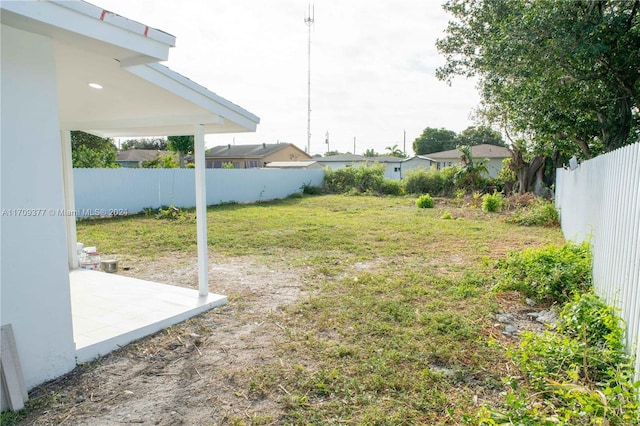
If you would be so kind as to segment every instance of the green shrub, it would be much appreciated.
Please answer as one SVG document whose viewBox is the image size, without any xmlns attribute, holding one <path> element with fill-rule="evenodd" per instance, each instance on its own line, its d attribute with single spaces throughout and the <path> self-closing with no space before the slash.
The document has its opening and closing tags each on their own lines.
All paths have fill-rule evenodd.
<svg viewBox="0 0 640 426">
<path fill-rule="evenodd" d="M 577 294 L 561 310 L 557 327 L 558 331 L 573 338 L 582 339 L 590 346 L 604 349 L 611 349 L 620 352 L 624 352 L 623 337 L 623 332 L 616 314 L 616 310 L 608 305 L 598 296 L 592 292 Z"/>
<path fill-rule="evenodd" d="M 335 169 L 325 168 L 324 186 L 326 190 L 332 193 L 345 193 L 355 186 L 355 174 L 350 167 L 343 167 L 345 168 Z"/>
<path fill-rule="evenodd" d="M 441 216 L 441 219 L 448 220 L 452 220 L 453 218 L 452 214 L 448 211 Z"/>
<path fill-rule="evenodd" d="M 482 198 L 482 210 L 486 212 L 496 212 L 502 210 L 503 201 L 503 197 L 501 193 L 495 192 L 492 194 L 485 194 Z"/>
<path fill-rule="evenodd" d="M 561 310 L 555 331 L 548 330 L 541 334 L 531 333 L 524 333 L 518 350 L 514 352 L 522 371 L 526 373 L 539 390 L 543 390 L 550 380 L 561 382 L 603 383 L 613 379 L 618 365 L 628 363 L 623 342 L 623 331 L 615 311 L 594 293 L 590 292 L 580 295 L 576 294 Z"/>
<path fill-rule="evenodd" d="M 559 226 L 559 215 L 553 202 L 540 198 L 536 198 L 530 206 L 522 208 L 513 215 L 507 219 L 507 222 L 514 223 L 523 226 Z"/>
<path fill-rule="evenodd" d="M 143 161 L 141 165 L 142 168 L 178 168 L 179 164 L 177 160 L 171 155 L 157 155 L 154 159 L 150 160 Z"/>
<path fill-rule="evenodd" d="M 384 179 L 384 165 L 378 163 L 371 165 L 362 165 L 356 168 L 351 168 L 355 173 L 355 188 L 358 192 L 365 193 L 374 193 Z"/>
<path fill-rule="evenodd" d="M 417 207 L 422 208 L 433 208 L 435 203 L 434 202 L 433 198 L 428 194 L 424 194 L 419 197 L 416 201 L 416 203 Z"/>
<path fill-rule="evenodd" d="M 498 272 L 497 276 L 498 280 L 497 289 L 502 290 L 514 290 L 519 291 L 528 297 L 541 301 L 565 303 L 576 293 L 581 293 L 591 290 L 591 254 L 589 244 L 585 242 L 578 245 L 571 243 L 558 247 L 552 245 L 541 249 L 527 249 L 521 252 L 513 252 L 508 254 L 507 258 L 498 261 L 497 266 Z"/>
<path fill-rule="evenodd" d="M 309 182 L 307 182 L 301 186 L 302 193 L 306 195 L 317 195 L 321 193 L 322 191 L 320 187 L 314 186 Z"/>
<path fill-rule="evenodd" d="M 457 169 L 453 167 L 447 167 L 440 170 L 432 168 L 428 170 L 421 168 L 409 171 L 403 179 L 402 184 L 404 188 L 404 192 L 408 194 L 424 194 L 428 193 L 437 196 L 450 196 L 455 192 L 454 177 Z"/>
<path fill-rule="evenodd" d="M 477 172 L 461 172 L 463 173 L 458 172 L 454 177 L 454 182 L 455 188 L 463 189 L 467 192 L 480 191 L 486 191 L 492 184 L 490 179 Z"/>
<path fill-rule="evenodd" d="M 325 169 L 325 189 L 332 193 L 349 193 L 355 190 L 358 193 L 376 193 L 377 189 L 381 187 L 384 180 L 384 165 L 378 163 L 371 165 L 361 165 L 357 167 L 346 167 L 333 170 L 329 168 Z"/>
<path fill-rule="evenodd" d="M 393 195 L 395 196 L 403 194 L 403 189 L 399 181 L 388 179 L 383 179 L 379 184 L 378 188 L 376 188 L 376 192 L 383 195 Z"/>
</svg>

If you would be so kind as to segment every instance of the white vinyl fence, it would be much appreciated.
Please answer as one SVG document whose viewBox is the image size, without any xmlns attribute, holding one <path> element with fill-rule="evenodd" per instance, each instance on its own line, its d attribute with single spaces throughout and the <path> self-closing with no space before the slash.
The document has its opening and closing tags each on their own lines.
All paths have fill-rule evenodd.
<svg viewBox="0 0 640 426">
<path fill-rule="evenodd" d="M 609 304 L 618 308 L 627 328 L 626 343 L 629 350 L 636 355 L 636 380 L 640 380 L 640 354 L 638 342 L 640 331 L 640 142 L 584 162 L 575 170 L 557 169 L 556 188 L 556 205 L 560 210 L 562 228 L 565 238 L 578 242 L 587 240 L 592 243 L 594 285 L 598 292 Z"/>
<path fill-rule="evenodd" d="M 157 208 L 162 206 L 195 207 L 195 178 L 194 169 L 148 169 L 118 168 L 116 169 L 74 169 L 75 211 L 78 217 L 107 215 L 132 214 L 143 211 L 146 207 Z M 264 201 L 285 198 L 292 194 L 301 192 L 302 185 L 322 186 L 324 177 L 324 169 L 301 170 L 259 169 L 206 169 L 207 205 L 215 205 L 224 203 Z"/>
</svg>

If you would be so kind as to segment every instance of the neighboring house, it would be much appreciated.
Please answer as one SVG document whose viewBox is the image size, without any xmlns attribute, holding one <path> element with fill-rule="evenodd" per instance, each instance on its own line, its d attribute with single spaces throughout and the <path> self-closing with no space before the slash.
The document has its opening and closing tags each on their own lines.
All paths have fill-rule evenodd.
<svg viewBox="0 0 640 426">
<path fill-rule="evenodd" d="M 270 162 L 265 165 L 266 168 L 295 169 L 320 169 L 325 168 L 315 160 L 309 160 L 307 161 L 278 161 Z"/>
<path fill-rule="evenodd" d="M 117 155 L 116 163 L 125 168 L 141 168 L 143 162 L 153 160 L 159 156 L 170 155 L 175 156 L 174 152 L 161 150 L 145 149 L 129 149 L 129 150 L 118 152 Z"/>
<path fill-rule="evenodd" d="M 512 157 L 509 148 L 486 144 L 482 144 L 471 147 L 471 151 L 474 161 L 478 161 L 488 159 L 487 167 L 490 177 L 497 177 L 502 169 L 503 165 L 503 159 Z M 438 169 L 462 164 L 462 160 L 463 154 L 457 149 L 426 154 L 432 159 L 436 161 Z"/>
<path fill-rule="evenodd" d="M 408 159 L 391 156 L 385 156 L 367 157 L 359 155 L 347 154 L 341 154 L 339 155 L 324 157 L 316 159 L 317 163 L 329 168 L 334 169 L 364 165 L 382 164 L 385 168 L 384 177 L 388 179 L 397 180 L 401 180 L 410 169 L 421 168 L 429 169 L 434 162 L 430 158 L 423 156 L 416 156 Z"/>
<path fill-rule="evenodd" d="M 402 162 L 401 167 L 401 178 L 405 178 L 408 172 L 416 169 L 420 169 L 429 170 L 433 166 L 435 166 L 437 162 L 433 159 L 429 157 L 421 155 L 417 155 L 406 159 Z"/>
<path fill-rule="evenodd" d="M 207 150 L 205 155 L 207 168 L 222 168 L 227 164 L 232 164 L 234 169 L 259 168 L 265 167 L 267 163 L 279 161 L 306 161 L 311 160 L 310 156 L 302 150 L 290 143 L 282 144 L 265 144 L 245 145 L 231 145 L 217 146 Z"/>
<path fill-rule="evenodd" d="M 197 214 L 198 270 L 199 291 L 188 298 L 194 307 L 209 298 L 208 283 L 204 134 L 255 131 L 260 118 L 158 63 L 167 60 L 170 47 L 175 46 L 175 37 L 82 1 L 2 1 L 1 6 L 0 92 L 2 105 L 1 114 L 0 162 L 1 202 L 1 324 L 12 326 L 25 387 L 29 389 L 72 370 L 79 356 L 73 327 L 71 279 L 78 265 L 70 131 L 83 131 L 102 137 L 135 137 L 153 135 L 194 135 L 195 155 L 195 198 Z M 110 312 L 91 312 L 102 319 L 111 317 Z M 3 348 L 3 385 L 8 366 L 4 364 L 5 348 Z M 112 276 L 105 273 L 86 271 L 103 277 Z M 0 390 L 4 405 L 6 388 Z M 158 330 L 144 328 L 147 334 Z"/>
</svg>

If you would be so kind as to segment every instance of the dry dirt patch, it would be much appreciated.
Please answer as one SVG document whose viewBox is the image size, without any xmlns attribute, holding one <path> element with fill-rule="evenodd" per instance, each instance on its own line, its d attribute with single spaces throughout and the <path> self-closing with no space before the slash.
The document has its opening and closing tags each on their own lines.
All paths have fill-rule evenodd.
<svg viewBox="0 0 640 426">
<path fill-rule="evenodd" d="M 247 421 L 258 416 L 267 423 L 279 417 L 279 401 L 283 394 L 261 395 L 259 400 L 247 396 L 249 372 L 254 367 L 278 361 L 274 342 L 285 335 L 284 327 L 277 322 L 286 315 L 280 308 L 293 302 L 303 295 L 302 284 L 306 270 L 302 268 L 292 268 L 282 263 L 266 265 L 263 260 L 253 257 L 226 258 L 211 257 L 209 271 L 211 292 L 228 295 L 229 303 L 225 306 L 208 312 L 186 322 L 129 345 L 91 364 L 81 366 L 71 373 L 34 391 L 30 398 L 57 402 L 36 410 L 19 424 L 28 425 L 103 425 L 126 424 L 159 425 L 207 425 L 228 424 L 235 420 Z M 149 261 L 123 259 L 119 264 L 120 274 L 193 288 L 197 288 L 196 258 L 178 255 Z"/>
</svg>

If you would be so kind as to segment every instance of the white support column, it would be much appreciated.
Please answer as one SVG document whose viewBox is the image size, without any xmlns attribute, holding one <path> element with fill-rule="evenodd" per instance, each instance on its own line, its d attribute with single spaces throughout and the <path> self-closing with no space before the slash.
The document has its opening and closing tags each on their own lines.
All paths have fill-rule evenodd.
<svg viewBox="0 0 640 426">
<path fill-rule="evenodd" d="M 63 184 L 64 186 L 64 208 L 67 214 L 65 215 L 67 242 L 68 261 L 70 270 L 78 268 L 76 224 L 76 217 L 73 213 L 75 210 L 75 197 L 73 175 L 73 169 L 71 143 L 71 131 L 61 131 Z"/>
<path fill-rule="evenodd" d="M 194 126 L 194 146 L 195 168 L 195 188 L 196 206 L 197 228 L 198 271 L 199 294 L 202 298 L 209 293 L 208 278 L 208 249 L 207 226 L 207 218 L 205 160 L 204 129 L 203 125 L 198 124 Z"/>
</svg>

